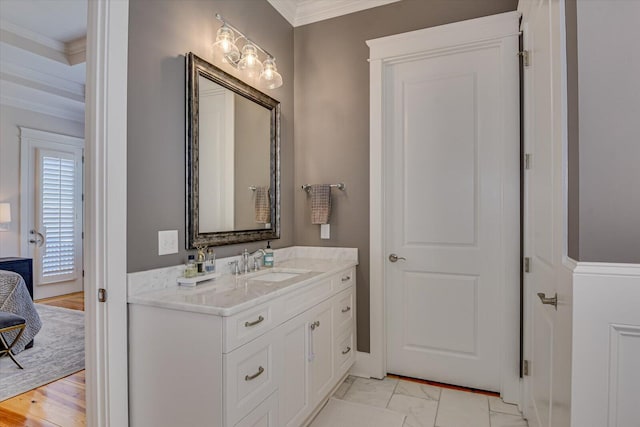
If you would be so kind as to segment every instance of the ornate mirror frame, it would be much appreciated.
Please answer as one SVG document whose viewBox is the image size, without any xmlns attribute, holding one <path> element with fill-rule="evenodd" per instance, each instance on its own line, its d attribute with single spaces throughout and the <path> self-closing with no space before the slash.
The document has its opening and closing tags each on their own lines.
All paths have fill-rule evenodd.
<svg viewBox="0 0 640 427">
<path fill-rule="evenodd" d="M 280 239 L 280 201 L 281 197 L 280 180 L 280 121 L 281 109 L 280 102 L 263 93 L 190 52 L 186 56 L 186 167 L 186 249 L 193 249 L 197 246 L 216 246 L 275 239 Z M 204 77 L 270 110 L 270 171 L 271 205 L 271 228 L 203 233 L 199 232 L 199 144 L 199 76 Z"/>
</svg>

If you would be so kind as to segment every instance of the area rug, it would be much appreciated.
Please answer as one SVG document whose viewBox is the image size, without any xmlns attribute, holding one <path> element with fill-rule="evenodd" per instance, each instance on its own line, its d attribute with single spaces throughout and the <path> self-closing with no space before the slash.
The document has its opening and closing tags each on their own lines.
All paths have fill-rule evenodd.
<svg viewBox="0 0 640 427">
<path fill-rule="evenodd" d="M 405 415 L 386 409 L 373 407 L 368 405 L 340 400 L 332 398 L 313 421 L 310 427 L 402 427 L 405 419 Z"/>
<path fill-rule="evenodd" d="M 0 359 L 0 401 L 4 400 L 67 376 L 84 369 L 84 312 L 39 304 L 35 304 L 43 324 L 42 328 L 35 338 L 34 348 L 24 350 L 15 356 L 22 365 L 25 370 L 21 370 L 6 356 Z"/>
</svg>

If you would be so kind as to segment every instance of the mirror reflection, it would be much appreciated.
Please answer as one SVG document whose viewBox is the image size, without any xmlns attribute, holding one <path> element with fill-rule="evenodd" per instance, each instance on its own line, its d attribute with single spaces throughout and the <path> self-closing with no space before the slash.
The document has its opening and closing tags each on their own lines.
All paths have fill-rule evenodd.
<svg viewBox="0 0 640 427">
<path fill-rule="evenodd" d="M 199 214 L 199 232 L 204 233 L 271 228 L 270 207 L 270 137 L 271 117 L 270 110 L 239 95 L 202 76 L 199 76 Z"/>
</svg>

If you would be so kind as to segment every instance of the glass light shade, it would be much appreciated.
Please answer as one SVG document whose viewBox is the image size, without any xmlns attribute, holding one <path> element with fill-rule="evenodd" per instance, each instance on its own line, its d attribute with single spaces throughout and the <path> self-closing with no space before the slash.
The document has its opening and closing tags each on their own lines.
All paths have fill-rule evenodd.
<svg viewBox="0 0 640 427">
<path fill-rule="evenodd" d="M 269 89 L 274 89 L 280 87 L 283 83 L 282 76 L 277 72 L 277 68 L 275 63 L 275 59 L 268 57 L 264 62 L 264 69 L 260 76 L 260 84 L 265 87 Z"/>
<path fill-rule="evenodd" d="M 238 68 L 243 71 L 248 78 L 252 80 L 258 79 L 262 73 L 263 69 L 262 63 L 258 57 L 258 51 L 256 47 L 251 43 L 247 43 L 242 49 L 242 55 L 240 60 L 238 64 Z"/>
<path fill-rule="evenodd" d="M 213 53 L 214 57 L 223 61 L 224 62 L 229 62 L 236 63 L 240 58 L 240 53 L 234 41 L 234 31 L 224 25 L 217 31 L 216 41 L 213 46 Z"/>
</svg>

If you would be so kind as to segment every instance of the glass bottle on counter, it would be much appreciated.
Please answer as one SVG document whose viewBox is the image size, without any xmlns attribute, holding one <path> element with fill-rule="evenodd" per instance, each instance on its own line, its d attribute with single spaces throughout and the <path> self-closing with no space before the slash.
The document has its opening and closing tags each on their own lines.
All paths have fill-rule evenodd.
<svg viewBox="0 0 640 427">
<path fill-rule="evenodd" d="M 185 265 L 184 276 L 186 278 L 192 278 L 196 276 L 197 274 L 197 267 L 195 261 L 195 256 L 193 255 L 189 255 L 188 258 L 187 264 Z"/>
<path fill-rule="evenodd" d="M 205 263 L 205 274 L 214 273 L 215 271 L 215 264 L 216 256 L 214 251 L 212 248 L 208 248 L 207 251 Z"/>
<path fill-rule="evenodd" d="M 204 264 L 205 266 L 205 247 L 196 247 L 197 251 L 196 270 L 197 274 L 203 274 L 205 271 Z"/>
</svg>

